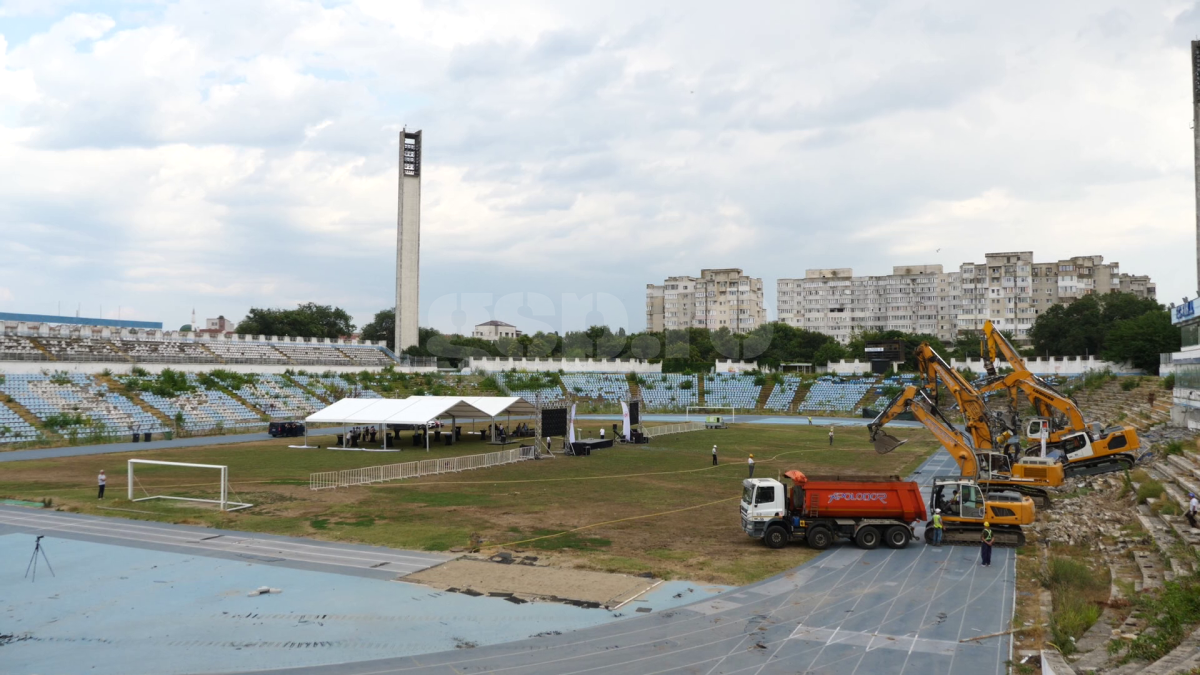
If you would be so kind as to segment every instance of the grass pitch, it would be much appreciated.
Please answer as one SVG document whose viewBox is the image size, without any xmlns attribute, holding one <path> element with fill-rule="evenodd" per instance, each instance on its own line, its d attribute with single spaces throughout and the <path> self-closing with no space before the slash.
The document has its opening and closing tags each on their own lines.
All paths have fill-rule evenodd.
<svg viewBox="0 0 1200 675">
<path fill-rule="evenodd" d="M 895 428 L 891 433 L 912 440 L 889 455 L 876 455 L 863 428 L 838 427 L 833 448 L 828 445 L 827 426 L 740 424 L 728 428 L 665 436 L 647 445 L 600 450 L 589 457 L 566 457 L 370 486 L 315 492 L 308 490 L 308 473 L 491 451 L 495 447 L 473 440 L 427 452 L 410 448 L 394 454 L 287 448 L 292 440 L 6 463 L 0 471 L 0 497 L 30 500 L 52 499 L 54 507 L 79 512 L 425 550 L 505 548 L 532 552 L 561 565 L 740 585 L 789 569 L 814 555 L 802 545 L 772 551 L 740 531 L 737 503 L 749 453 L 756 455 L 756 477 L 775 477 L 792 467 L 813 474 L 908 474 L 941 446 L 923 429 Z M 184 502 L 127 502 L 124 461 L 131 457 L 228 465 L 235 500 L 257 504 L 253 509 L 225 514 Z M 139 466 L 135 496 L 150 493 L 211 497 L 216 488 L 215 471 L 201 472 Z M 109 475 L 107 500 L 96 500 L 94 475 L 103 467 Z M 583 421 L 585 438 L 612 423 Z M 711 447 L 717 444 L 720 465 L 711 467 Z M 310 437 L 310 442 L 328 445 L 333 437 Z"/>
</svg>

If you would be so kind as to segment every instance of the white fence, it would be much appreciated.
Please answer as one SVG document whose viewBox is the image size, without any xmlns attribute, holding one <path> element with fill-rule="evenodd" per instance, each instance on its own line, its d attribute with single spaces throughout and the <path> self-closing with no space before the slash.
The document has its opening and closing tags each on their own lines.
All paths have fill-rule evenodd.
<svg viewBox="0 0 1200 675">
<path fill-rule="evenodd" d="M 310 473 L 310 490 L 316 490 L 361 485 L 447 473 L 452 473 L 513 463 L 534 458 L 536 450 L 532 447 L 527 446 L 514 449 L 475 455 L 425 460 L 336 471 Z"/>
<path fill-rule="evenodd" d="M 646 428 L 644 434 L 648 437 L 652 438 L 665 435 L 702 430 L 706 429 L 706 424 L 702 422 L 687 422 L 682 423 Z"/>
</svg>

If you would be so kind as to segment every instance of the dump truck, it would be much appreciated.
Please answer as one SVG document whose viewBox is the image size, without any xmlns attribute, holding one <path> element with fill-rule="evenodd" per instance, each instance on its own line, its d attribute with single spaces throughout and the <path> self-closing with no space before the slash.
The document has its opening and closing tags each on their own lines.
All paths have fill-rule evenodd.
<svg viewBox="0 0 1200 675">
<path fill-rule="evenodd" d="M 792 542 L 803 541 L 813 549 L 824 550 L 839 537 L 849 539 L 862 549 L 875 549 L 881 542 L 893 549 L 905 548 L 915 536 L 913 523 L 927 519 L 926 507 L 918 484 L 913 481 L 902 481 L 896 476 L 848 476 L 808 477 L 800 471 L 791 470 L 783 474 L 793 482 L 790 489 L 778 480 L 767 478 L 743 480 L 743 495 L 740 507 L 742 528 L 751 537 L 761 539 L 770 548 L 781 548 Z"/>
</svg>

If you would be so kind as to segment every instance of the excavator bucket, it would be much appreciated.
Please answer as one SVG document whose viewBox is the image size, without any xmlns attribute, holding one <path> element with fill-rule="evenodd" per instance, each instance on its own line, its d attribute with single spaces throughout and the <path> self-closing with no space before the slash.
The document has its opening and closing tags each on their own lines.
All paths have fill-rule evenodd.
<svg viewBox="0 0 1200 675">
<path fill-rule="evenodd" d="M 894 450 L 901 445 L 907 442 L 907 440 L 901 440 L 884 432 L 880 432 L 873 440 L 875 450 L 879 454 L 886 454 Z"/>
</svg>

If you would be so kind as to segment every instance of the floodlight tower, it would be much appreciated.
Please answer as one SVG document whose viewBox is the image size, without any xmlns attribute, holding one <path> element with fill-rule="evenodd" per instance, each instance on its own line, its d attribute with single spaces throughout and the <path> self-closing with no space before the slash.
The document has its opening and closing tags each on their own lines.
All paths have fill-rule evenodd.
<svg viewBox="0 0 1200 675">
<path fill-rule="evenodd" d="M 420 130 L 409 132 L 405 128 L 400 135 L 400 164 L 398 194 L 397 259 L 396 276 L 395 345 L 398 354 L 408 347 L 418 345 L 419 305 L 419 267 L 422 134 Z"/>
</svg>

